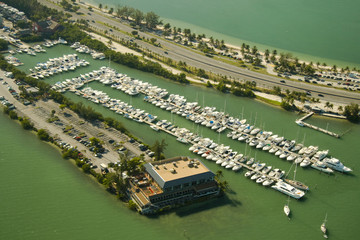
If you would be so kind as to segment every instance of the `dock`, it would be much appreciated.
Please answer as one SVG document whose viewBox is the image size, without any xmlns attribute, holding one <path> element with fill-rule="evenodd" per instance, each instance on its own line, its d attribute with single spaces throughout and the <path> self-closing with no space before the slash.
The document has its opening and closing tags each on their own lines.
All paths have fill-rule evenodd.
<svg viewBox="0 0 360 240">
<path fill-rule="evenodd" d="M 314 113 L 315 112 L 310 112 L 310 113 L 295 121 L 299 126 L 306 127 L 316 130 L 331 136 L 338 138 L 340 138 L 340 135 L 330 131 L 326 129 L 321 128 L 311 124 L 305 122 L 303 121 L 311 117 Z"/>
</svg>

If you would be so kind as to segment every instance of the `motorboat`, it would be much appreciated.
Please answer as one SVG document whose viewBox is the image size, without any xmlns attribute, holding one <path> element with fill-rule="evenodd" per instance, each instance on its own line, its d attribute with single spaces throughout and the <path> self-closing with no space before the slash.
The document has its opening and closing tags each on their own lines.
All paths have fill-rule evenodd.
<svg viewBox="0 0 360 240">
<path fill-rule="evenodd" d="M 352 171 L 353 170 L 345 166 L 341 163 L 339 159 L 333 158 L 324 158 L 323 163 L 324 163 L 330 168 L 336 170 L 340 172 L 344 172 L 347 173 Z"/>
<path fill-rule="evenodd" d="M 247 177 L 249 177 L 256 173 L 256 171 L 247 171 L 244 176 Z"/>
<path fill-rule="evenodd" d="M 261 184 L 264 186 L 269 186 L 274 183 L 274 180 L 268 178 Z"/>
<path fill-rule="evenodd" d="M 261 183 L 261 184 L 267 179 L 265 175 L 263 175 L 255 181 L 257 182 L 255 183 Z"/>
<path fill-rule="evenodd" d="M 326 164 L 320 161 L 318 161 L 316 162 L 312 164 L 311 163 L 311 167 L 320 171 L 327 173 L 333 173 L 333 170 L 328 167 L 327 166 Z"/>
<path fill-rule="evenodd" d="M 296 199 L 299 199 L 305 195 L 306 194 L 302 191 L 286 183 L 281 180 L 279 180 L 276 184 L 271 187 L 287 195 Z"/>
</svg>

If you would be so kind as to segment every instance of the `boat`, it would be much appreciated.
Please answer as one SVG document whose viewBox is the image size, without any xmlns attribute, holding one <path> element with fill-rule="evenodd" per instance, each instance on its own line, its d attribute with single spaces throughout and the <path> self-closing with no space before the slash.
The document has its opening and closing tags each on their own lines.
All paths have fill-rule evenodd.
<svg viewBox="0 0 360 240">
<path fill-rule="evenodd" d="M 289 203 L 290 199 L 290 197 L 289 195 L 287 202 L 288 203 L 284 205 L 284 209 L 283 209 L 286 216 L 289 217 L 290 213 Z"/>
<path fill-rule="evenodd" d="M 311 163 L 311 167 L 320 171 L 327 173 L 333 173 L 333 170 L 328 167 L 327 166 L 327 165 L 320 161 L 318 161 L 316 162 L 312 164 Z"/>
<path fill-rule="evenodd" d="M 299 189 L 307 191 L 309 190 L 309 187 L 301 182 L 296 180 L 295 181 L 297 167 L 297 163 L 295 166 L 294 174 L 294 178 L 293 180 L 289 179 L 284 179 L 285 182 Z"/>
<path fill-rule="evenodd" d="M 340 172 L 344 172 L 347 173 L 352 171 L 353 170 L 343 165 L 340 161 L 341 160 L 331 157 L 333 158 L 326 158 L 322 161 L 327 165 L 327 167 L 331 168 Z"/>
<path fill-rule="evenodd" d="M 268 178 L 261 184 L 264 186 L 269 186 L 274 183 L 274 180 Z"/>
<path fill-rule="evenodd" d="M 255 173 L 257 172 L 255 171 L 247 171 L 244 176 L 247 177 L 249 177 Z"/>
<path fill-rule="evenodd" d="M 187 144 L 188 142 L 185 138 L 181 137 L 178 137 L 176 140 L 182 143 Z"/>
<path fill-rule="evenodd" d="M 307 191 L 309 190 L 309 187 L 306 185 L 300 182 L 300 181 L 288 179 L 284 179 L 285 182 L 299 189 Z"/>
<path fill-rule="evenodd" d="M 324 238 L 328 239 L 326 238 L 328 238 L 326 225 L 327 219 L 327 213 L 323 222 L 320 227 L 321 232 L 322 231 Z"/>
<path fill-rule="evenodd" d="M 305 195 L 306 194 L 302 191 L 286 183 L 281 180 L 279 180 L 276 184 L 271 187 L 287 195 L 296 199 L 299 199 Z"/>
</svg>

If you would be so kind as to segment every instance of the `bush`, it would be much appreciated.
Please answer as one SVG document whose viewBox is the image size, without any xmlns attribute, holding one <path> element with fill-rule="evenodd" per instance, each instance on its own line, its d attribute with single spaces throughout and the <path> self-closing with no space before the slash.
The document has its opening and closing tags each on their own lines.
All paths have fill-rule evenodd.
<svg viewBox="0 0 360 240">
<path fill-rule="evenodd" d="M 0 39 L 0 51 L 7 50 L 8 48 L 8 42 L 6 40 Z"/>
<path fill-rule="evenodd" d="M 39 129 L 37 133 L 38 136 L 40 140 L 47 141 L 49 141 L 50 137 L 49 135 L 45 129 Z"/>
<path fill-rule="evenodd" d="M 13 119 L 17 119 L 18 117 L 17 113 L 13 111 L 10 111 L 9 114 L 10 118 Z"/>
<path fill-rule="evenodd" d="M 33 125 L 27 118 L 23 118 L 25 119 L 22 119 L 21 124 L 24 129 L 29 130 L 33 129 Z"/>
</svg>

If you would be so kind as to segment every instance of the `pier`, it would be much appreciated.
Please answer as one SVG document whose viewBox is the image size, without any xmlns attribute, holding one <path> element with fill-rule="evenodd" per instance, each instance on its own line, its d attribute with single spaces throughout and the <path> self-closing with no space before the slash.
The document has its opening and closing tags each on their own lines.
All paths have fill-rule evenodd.
<svg viewBox="0 0 360 240">
<path fill-rule="evenodd" d="M 315 112 L 310 112 L 310 113 L 295 121 L 299 126 L 306 127 L 319 131 L 334 137 L 339 138 L 340 138 L 340 135 L 330 131 L 326 129 L 321 128 L 311 124 L 305 122 L 303 121 L 311 117 L 314 113 Z"/>
</svg>

